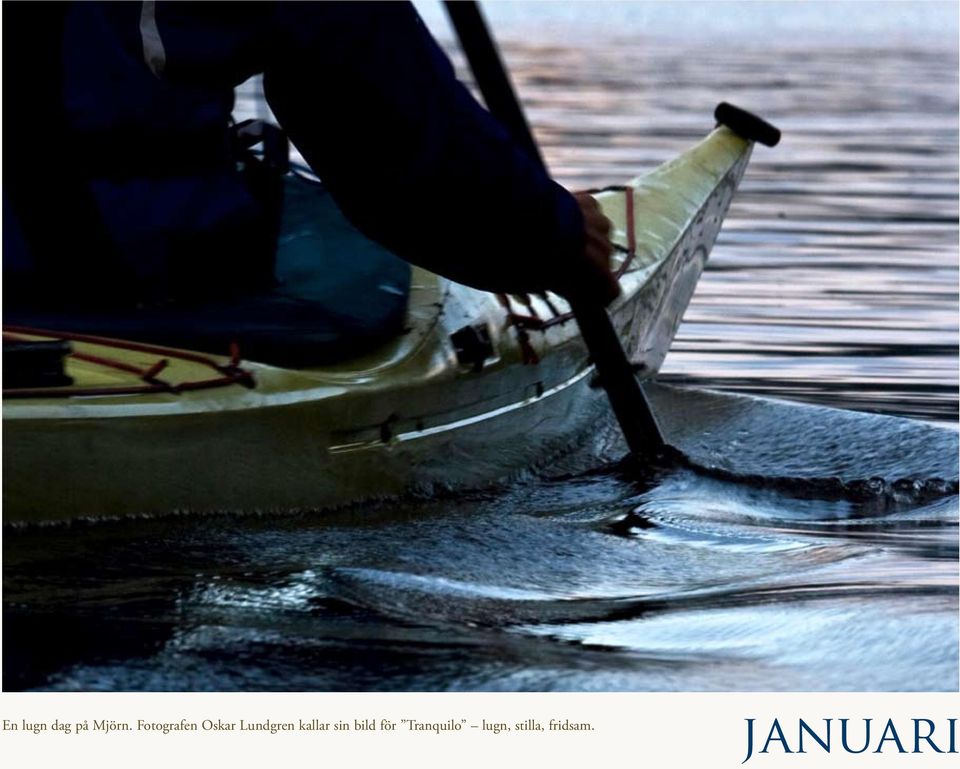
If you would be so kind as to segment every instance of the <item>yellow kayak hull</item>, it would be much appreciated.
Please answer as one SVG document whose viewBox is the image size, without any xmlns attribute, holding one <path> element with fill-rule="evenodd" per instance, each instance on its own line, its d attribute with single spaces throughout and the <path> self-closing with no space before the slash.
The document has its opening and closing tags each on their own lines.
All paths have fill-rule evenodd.
<svg viewBox="0 0 960 769">
<path fill-rule="evenodd" d="M 559 297 L 505 298 L 459 285 L 415 268 L 406 326 L 409 332 L 362 358 L 323 368 L 291 370 L 249 361 L 159 350 L 130 349 L 95 340 L 74 341 L 66 371 L 76 383 L 69 389 L 27 397 L 5 392 L 3 415 L 3 513 L 5 525 L 189 511 L 193 513 L 316 510 L 413 492 L 483 486 L 542 463 L 585 438 L 606 405 L 604 392 L 590 388 L 592 366 L 566 303 Z M 623 294 L 611 308 L 611 316 L 631 359 L 642 365 L 642 376 L 652 377 L 662 364 L 750 156 L 752 144 L 722 126 L 678 158 L 620 188 L 595 193 L 621 246 Z M 455 334 L 466 327 L 483 330 L 490 341 L 484 361 L 465 363 L 458 357 Z M 17 329 L 22 338 L 43 339 L 48 335 Z M 196 387 L 220 376 L 230 381 Z M 103 358 L 122 365 L 102 366 Z"/>
</svg>

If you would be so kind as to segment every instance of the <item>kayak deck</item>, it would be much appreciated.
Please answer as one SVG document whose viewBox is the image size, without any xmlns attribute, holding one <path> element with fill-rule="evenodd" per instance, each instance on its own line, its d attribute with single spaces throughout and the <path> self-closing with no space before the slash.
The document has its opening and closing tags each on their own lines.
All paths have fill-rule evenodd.
<svg viewBox="0 0 960 769">
<path fill-rule="evenodd" d="M 224 387 L 233 384 L 255 386 L 251 374 L 239 366 L 239 351 L 235 346 L 228 362 L 219 361 L 211 356 L 138 343 L 79 334 L 5 325 L 3 335 L 4 343 L 27 343 L 57 340 L 71 342 L 70 352 L 65 355 L 64 372 L 70 383 L 55 387 L 5 387 L 2 396 L 6 399 L 91 397 L 97 396 L 142 395 L 153 393 L 181 394 L 190 390 Z"/>
<path fill-rule="evenodd" d="M 194 512 L 320 509 L 413 491 L 482 486 L 539 463 L 578 440 L 606 407 L 604 396 L 588 386 L 593 368 L 565 301 L 557 296 L 507 297 L 474 290 L 414 268 L 404 334 L 361 357 L 324 367 L 288 369 L 240 359 L 243 350 L 222 357 L 79 338 L 66 365 L 76 391 L 4 399 L 4 522 L 17 523 L 188 511 Z M 594 193 L 613 225 L 623 293 L 609 311 L 630 357 L 651 377 L 660 368 L 750 155 L 751 144 L 722 126 L 682 156 L 625 186 Z M 110 388 L 142 388 L 149 372 L 168 387 L 110 393 Z M 217 387 L 190 385 L 219 378 Z M 104 358 L 124 365 L 102 366 Z"/>
</svg>

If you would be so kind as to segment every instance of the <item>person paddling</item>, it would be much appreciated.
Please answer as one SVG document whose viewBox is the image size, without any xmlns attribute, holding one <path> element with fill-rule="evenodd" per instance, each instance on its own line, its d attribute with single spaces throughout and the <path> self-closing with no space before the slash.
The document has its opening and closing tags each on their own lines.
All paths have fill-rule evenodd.
<svg viewBox="0 0 960 769">
<path fill-rule="evenodd" d="M 551 179 L 455 77 L 453 67 L 410 3 L 187 3 L 146 1 L 139 3 L 9 3 L 4 44 L 8 61 L 18 63 L 19 81 L 7 92 L 7 158 L 12 158 L 4 186 L 4 264 L 8 305 L 52 297 L 59 302 L 136 305 L 190 301 L 268 290 L 275 231 L 263 202 L 237 169 L 231 119 L 235 86 L 262 72 L 266 99 L 284 130 L 355 227 L 402 258 L 465 284 L 491 291 L 518 293 L 550 291 L 607 305 L 620 291 L 610 268 L 610 225 L 590 195 L 573 195 Z"/>
</svg>

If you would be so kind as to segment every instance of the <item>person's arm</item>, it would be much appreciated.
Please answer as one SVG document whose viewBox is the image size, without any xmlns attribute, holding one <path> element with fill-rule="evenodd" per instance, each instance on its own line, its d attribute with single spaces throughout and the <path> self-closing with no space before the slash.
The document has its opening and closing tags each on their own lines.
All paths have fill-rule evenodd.
<svg viewBox="0 0 960 769">
<path fill-rule="evenodd" d="M 402 257 L 455 280 L 490 291 L 529 292 L 551 289 L 570 294 L 580 291 L 607 302 L 617 294 L 616 282 L 609 273 L 609 224 L 589 196 L 578 199 L 554 182 L 514 143 L 501 126 L 456 79 L 451 64 L 409 3 L 279 3 L 274 8 L 270 49 L 266 50 L 265 91 L 270 105 L 286 132 L 356 227 Z"/>
</svg>

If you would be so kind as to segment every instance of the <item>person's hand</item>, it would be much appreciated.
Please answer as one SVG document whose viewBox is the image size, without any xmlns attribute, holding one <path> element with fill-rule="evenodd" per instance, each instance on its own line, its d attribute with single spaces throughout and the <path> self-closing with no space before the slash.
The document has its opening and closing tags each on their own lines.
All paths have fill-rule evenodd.
<svg viewBox="0 0 960 769">
<path fill-rule="evenodd" d="M 585 233 L 584 248 L 579 263 L 575 264 L 567 286 L 560 288 L 560 292 L 570 301 L 596 303 L 606 307 L 620 294 L 619 281 L 611 269 L 611 257 L 613 253 L 613 247 L 609 239 L 612 227 L 610 220 L 604 216 L 598 203 L 589 193 L 575 193 L 574 197 L 580 208 L 584 223 Z"/>
</svg>

